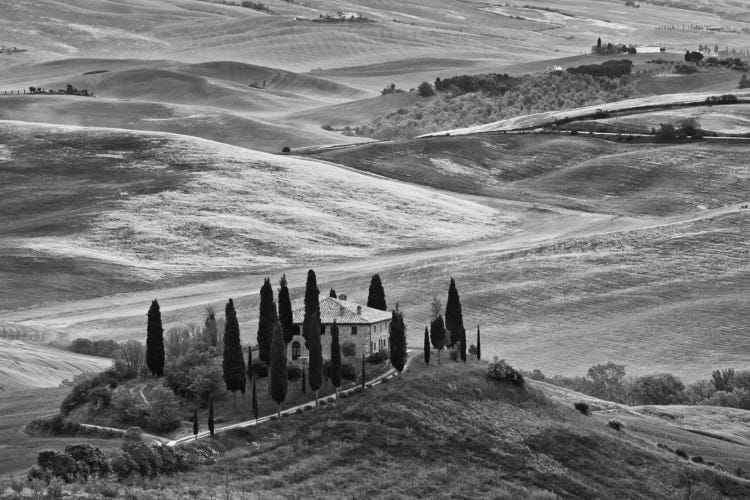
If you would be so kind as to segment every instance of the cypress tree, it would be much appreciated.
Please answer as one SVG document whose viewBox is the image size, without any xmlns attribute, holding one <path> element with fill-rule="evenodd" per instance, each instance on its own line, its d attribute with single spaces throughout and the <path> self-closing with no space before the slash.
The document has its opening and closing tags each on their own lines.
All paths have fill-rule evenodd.
<svg viewBox="0 0 750 500">
<path fill-rule="evenodd" d="M 389 336 L 390 356 L 391 364 L 400 374 L 403 370 L 407 356 L 406 331 L 406 326 L 403 320 L 403 313 L 399 310 L 398 303 L 392 311 L 392 317 L 389 329 Z"/>
<path fill-rule="evenodd" d="M 260 360 L 268 364 L 270 360 L 270 350 L 273 333 L 277 317 L 272 286 L 269 278 L 266 278 L 260 290 L 259 321 L 257 335 L 257 341 L 259 349 L 259 356 Z"/>
<path fill-rule="evenodd" d="M 293 314 L 289 291 L 285 274 L 283 274 L 280 283 L 280 288 L 278 294 L 278 313 L 284 337 L 285 344 L 288 344 L 292 341 L 294 333 Z"/>
<path fill-rule="evenodd" d="M 376 274 L 372 276 L 369 288 L 367 306 L 368 307 L 385 311 L 387 310 L 384 288 L 379 274 Z"/>
<path fill-rule="evenodd" d="M 309 351 L 309 341 L 310 325 L 315 315 L 319 315 L 320 306 L 319 303 L 319 291 L 315 272 L 311 268 L 308 272 L 304 302 L 305 306 L 305 312 L 303 322 L 302 336 L 305 340 Z M 319 334 L 319 327 L 318 329 L 318 336 Z"/>
<path fill-rule="evenodd" d="M 450 334 L 448 346 L 452 347 L 461 340 L 463 325 L 462 311 L 461 307 L 460 298 L 455 284 L 455 280 L 451 278 L 448 294 L 448 298 L 445 310 L 445 325 Z"/>
<path fill-rule="evenodd" d="M 462 326 L 461 331 L 461 336 L 459 341 L 460 343 L 460 359 L 464 362 L 466 362 L 467 357 L 466 338 L 466 333 L 464 328 Z"/>
<path fill-rule="evenodd" d="M 477 327 L 477 333 L 476 348 L 476 352 L 477 360 L 481 360 L 481 352 L 480 333 L 480 329 L 478 325 Z"/>
<path fill-rule="evenodd" d="M 442 306 L 440 302 L 437 298 L 434 298 L 432 305 L 432 319 L 430 327 L 430 338 L 432 345 L 438 352 L 438 362 L 441 363 L 440 354 L 441 356 L 441 350 L 445 347 L 446 339 L 446 335 L 444 323 L 442 315 Z"/>
<path fill-rule="evenodd" d="M 254 416 L 257 424 L 258 414 L 258 407 L 257 396 L 256 383 L 256 379 L 257 378 L 253 377 L 252 396 L 252 408 Z"/>
<path fill-rule="evenodd" d="M 253 366 L 252 351 L 252 346 L 248 344 L 248 356 L 246 368 L 246 373 L 248 382 L 253 380 L 254 376 Z"/>
<path fill-rule="evenodd" d="M 158 377 L 163 375 L 165 360 L 165 354 L 163 336 L 163 330 L 159 304 L 155 298 L 152 302 L 147 315 L 148 319 L 147 328 L 146 357 L 147 366 L 153 376 Z"/>
<path fill-rule="evenodd" d="M 204 339 L 206 343 L 210 346 L 216 347 L 218 343 L 218 336 L 215 315 L 212 305 L 208 305 L 206 309 L 206 316 L 204 332 Z"/>
<path fill-rule="evenodd" d="M 361 375 L 361 386 L 363 390 L 365 389 L 366 379 L 366 378 L 365 356 L 363 352 L 362 354 L 362 358 Z"/>
<path fill-rule="evenodd" d="M 208 421 L 208 425 L 209 431 L 211 436 L 214 436 L 215 425 L 214 418 L 214 410 L 213 395 L 209 395 L 209 406 Z"/>
<path fill-rule="evenodd" d="M 307 339 L 309 355 L 309 385 L 315 396 L 316 406 L 318 405 L 318 391 L 322 384 L 322 350 L 320 338 L 320 325 L 319 314 L 316 310 L 311 319 L 309 335 Z"/>
<path fill-rule="evenodd" d="M 301 388 L 301 391 L 304 396 L 306 393 L 306 369 L 304 365 L 302 368 Z"/>
<path fill-rule="evenodd" d="M 197 408 L 194 408 L 193 419 L 193 431 L 195 438 L 196 442 L 197 440 L 197 435 L 199 431 L 198 414 Z"/>
<path fill-rule="evenodd" d="M 331 362 L 330 369 L 330 376 L 332 384 L 336 389 L 336 395 L 338 398 L 338 390 L 341 385 L 342 369 L 341 350 L 339 340 L 339 328 L 335 320 L 331 328 L 331 333 L 332 339 L 330 349 L 330 358 Z"/>
<path fill-rule="evenodd" d="M 277 403 L 278 407 L 277 412 L 279 419 L 281 418 L 280 414 L 281 406 L 286 397 L 288 387 L 286 346 L 281 326 L 277 321 L 276 327 L 274 328 L 270 355 L 270 365 L 269 370 L 270 374 L 269 389 L 271 398 Z"/>
<path fill-rule="evenodd" d="M 424 360 L 426 365 L 429 366 L 431 351 L 430 341 L 427 327 L 425 327 L 424 336 Z"/>
<path fill-rule="evenodd" d="M 329 297 L 333 298 L 337 298 L 337 296 L 336 292 L 332 287 L 329 292 Z"/>
<path fill-rule="evenodd" d="M 234 407 L 236 411 L 236 391 L 241 390 L 244 392 L 245 384 L 245 365 L 240 340 L 239 326 L 232 299 L 229 299 L 225 311 L 226 319 L 225 324 L 223 358 L 222 366 L 223 370 L 223 376 L 227 390 L 232 391 L 234 399 Z"/>
</svg>

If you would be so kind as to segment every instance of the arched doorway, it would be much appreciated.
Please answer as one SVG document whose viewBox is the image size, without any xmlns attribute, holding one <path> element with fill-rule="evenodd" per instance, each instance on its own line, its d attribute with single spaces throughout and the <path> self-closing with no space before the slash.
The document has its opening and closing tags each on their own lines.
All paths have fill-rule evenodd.
<svg viewBox="0 0 750 500">
<path fill-rule="evenodd" d="M 292 344 L 292 360 L 296 360 L 300 358 L 301 352 L 300 354 L 301 347 L 299 342 L 295 340 Z"/>
</svg>

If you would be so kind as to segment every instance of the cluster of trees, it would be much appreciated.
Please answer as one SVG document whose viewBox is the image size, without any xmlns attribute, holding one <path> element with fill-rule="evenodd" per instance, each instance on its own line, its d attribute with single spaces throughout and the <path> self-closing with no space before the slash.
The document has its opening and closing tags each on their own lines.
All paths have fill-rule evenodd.
<svg viewBox="0 0 750 500">
<path fill-rule="evenodd" d="M 464 324 L 460 296 L 455 283 L 455 279 L 451 278 L 448 291 L 448 297 L 445 309 L 445 320 L 443 316 L 443 304 L 437 297 L 433 298 L 431 309 L 431 320 L 429 328 L 425 327 L 424 338 L 424 362 L 429 365 L 431 358 L 431 348 L 437 349 L 439 365 L 441 361 L 441 352 L 445 347 L 451 350 L 451 358 L 455 361 L 460 360 L 466 363 L 467 353 L 481 360 L 480 330 L 477 326 L 476 345 L 467 346 L 467 339 Z"/>
<path fill-rule="evenodd" d="M 596 45 L 593 46 L 591 52 L 595 54 L 602 55 L 614 55 L 624 53 L 636 54 L 636 48 L 633 46 L 627 46 L 621 43 L 616 43 L 614 44 L 610 42 L 603 44 L 601 38 L 598 38 Z"/>
<path fill-rule="evenodd" d="M 606 61 L 600 64 L 595 64 L 583 65 L 575 67 L 571 67 L 566 70 L 569 74 L 587 75 L 599 78 L 604 78 L 617 79 L 631 74 L 633 65 L 632 61 L 626 59 L 621 60 L 612 60 Z"/>
<path fill-rule="evenodd" d="M 402 93 L 405 91 L 396 87 L 395 83 L 390 83 L 382 90 L 381 91 L 381 95 L 385 95 L 397 93 Z"/>
<path fill-rule="evenodd" d="M 593 366 L 589 369 L 585 377 L 566 377 L 556 376 L 548 379 L 539 369 L 527 374 L 532 379 L 545 381 L 605 400 L 632 405 L 652 405 L 685 404 L 724 406 L 750 410 L 750 370 L 738 371 L 732 368 L 714 371 L 709 379 L 701 380 L 692 384 L 685 385 L 680 378 L 668 373 L 651 374 L 637 377 L 627 377 L 624 365 L 610 362 Z"/>
<path fill-rule="evenodd" d="M 98 340 L 92 341 L 86 338 L 78 338 L 73 340 L 69 348 L 71 352 L 99 357 L 114 358 L 117 353 L 121 348 L 120 344 L 111 340 Z"/>
<path fill-rule="evenodd" d="M 450 97 L 441 91 L 436 98 L 377 117 L 354 130 L 357 135 L 383 140 L 412 138 L 417 135 L 449 129 L 493 122 L 527 114 L 595 105 L 627 99 L 636 93 L 629 76 L 623 76 L 619 78 L 595 77 L 585 74 L 574 74 L 567 71 L 547 74 L 520 77 L 512 88 L 501 94 L 491 94 L 481 91 Z"/>
<path fill-rule="evenodd" d="M 514 88 L 519 80 L 506 74 L 492 74 L 466 75 L 460 75 L 444 79 L 436 78 L 435 83 L 435 89 L 442 92 L 450 92 L 455 96 L 468 93 L 483 92 L 492 95 L 501 95 Z"/>
<path fill-rule="evenodd" d="M 691 52 L 690 50 L 687 50 L 684 56 L 684 60 L 687 62 L 697 63 L 703 60 L 704 56 L 702 52 L 696 51 Z"/>
</svg>

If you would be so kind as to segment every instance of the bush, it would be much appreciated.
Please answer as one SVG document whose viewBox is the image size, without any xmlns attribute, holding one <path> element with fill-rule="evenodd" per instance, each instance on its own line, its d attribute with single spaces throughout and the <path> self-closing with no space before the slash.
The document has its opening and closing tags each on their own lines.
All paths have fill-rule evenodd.
<svg viewBox="0 0 750 500">
<path fill-rule="evenodd" d="M 379 364 L 384 362 L 390 358 L 389 351 L 385 349 L 372 353 L 366 357 L 366 361 L 371 364 Z"/>
<path fill-rule="evenodd" d="M 288 146 L 284 146 L 282 149 L 282 153 L 289 153 L 291 152 L 291 148 Z"/>
<path fill-rule="evenodd" d="M 588 415 L 587 416 L 591 414 L 591 410 L 588 404 L 584 402 L 578 402 L 574 404 L 574 408 L 584 415 Z"/>
<path fill-rule="evenodd" d="M 546 380 L 546 378 L 542 371 L 538 369 L 535 369 L 531 372 L 530 377 L 533 380 L 542 381 Z"/>
<path fill-rule="evenodd" d="M 139 473 L 145 477 L 151 477 L 155 475 L 161 470 L 163 463 L 160 454 L 140 439 L 123 439 L 122 449 L 131 456 L 137 465 Z"/>
<path fill-rule="evenodd" d="M 687 452 L 681 449 L 676 449 L 675 452 L 676 455 L 687 460 L 688 458 L 689 460 L 689 456 Z"/>
<path fill-rule="evenodd" d="M 139 472 L 139 466 L 130 454 L 122 450 L 118 449 L 119 450 L 113 450 L 110 455 L 110 463 L 111 471 L 121 480 L 131 476 L 132 475 Z"/>
<path fill-rule="evenodd" d="M 357 370 L 353 365 L 345 362 L 342 366 L 342 377 L 343 379 L 352 381 L 357 379 Z"/>
<path fill-rule="evenodd" d="M 636 378 L 633 384 L 631 393 L 631 397 L 636 404 L 647 404 L 664 405 L 680 403 L 684 401 L 684 385 L 680 379 L 670 374 L 656 374 Z"/>
<path fill-rule="evenodd" d="M 117 342 L 110 340 L 102 340 L 94 341 L 84 338 L 76 338 L 70 345 L 69 350 L 76 353 L 101 357 L 114 358 L 116 353 L 120 346 Z"/>
<path fill-rule="evenodd" d="M 457 349 L 453 349 L 449 350 L 449 358 L 453 361 L 458 361 L 459 357 L 459 353 Z"/>
<path fill-rule="evenodd" d="M 106 476 L 110 471 L 108 460 L 101 450 L 88 444 L 70 444 L 65 446 L 65 453 L 71 456 L 76 461 L 78 473 L 85 479 L 90 476 L 95 475 L 102 477 Z"/>
<path fill-rule="evenodd" d="M 609 427 L 618 431 L 619 431 L 624 427 L 624 423 L 621 421 L 617 419 L 613 419 L 609 420 L 608 425 Z"/>
<path fill-rule="evenodd" d="M 105 387 L 115 388 L 121 379 L 120 374 L 113 368 L 97 374 L 83 374 L 76 377 L 70 392 L 65 398 L 61 405 L 60 412 L 63 416 L 67 416 L 72 410 L 89 401 L 89 391 L 100 386 Z"/>
<path fill-rule="evenodd" d="M 216 366 L 210 349 L 206 346 L 197 344 L 193 344 L 192 348 L 184 355 L 178 358 L 167 360 L 165 368 L 165 384 L 177 395 L 193 399 L 201 399 L 199 394 L 205 387 L 195 388 L 194 386 L 191 390 L 191 384 L 194 384 L 199 377 L 208 376 L 211 367 Z M 200 367 L 198 371 L 191 372 L 195 367 Z M 206 381 L 201 378 L 201 383 Z"/>
<path fill-rule="evenodd" d="M 104 386 L 98 386 L 89 390 L 87 397 L 90 403 L 96 408 L 107 408 L 110 404 L 112 397 L 112 391 L 108 387 Z"/>
<path fill-rule="evenodd" d="M 341 346 L 341 351 L 343 356 L 346 357 L 352 357 L 356 355 L 356 344 L 352 343 L 354 342 L 344 342 Z"/>
<path fill-rule="evenodd" d="M 677 74 L 693 74 L 698 72 L 698 68 L 692 64 L 678 64 L 674 66 L 674 72 Z"/>
<path fill-rule="evenodd" d="M 417 89 L 418 92 L 421 97 L 429 97 L 435 95 L 435 91 L 430 83 L 424 81 L 420 83 Z"/>
<path fill-rule="evenodd" d="M 287 367 L 287 377 L 289 381 L 295 381 L 300 379 L 302 375 L 302 369 L 298 366 L 290 363 Z"/>
<path fill-rule="evenodd" d="M 691 460 L 695 463 L 703 464 L 704 462 L 704 458 L 703 460 L 702 456 L 696 456 L 691 458 Z"/>
<path fill-rule="evenodd" d="M 154 432 L 160 433 L 173 431 L 181 426 L 182 422 L 179 416 L 179 405 L 173 393 L 164 387 L 154 387 L 149 393 L 147 398 L 149 402 L 146 419 L 146 428 Z"/>
<path fill-rule="evenodd" d="M 522 374 L 505 362 L 505 360 L 499 360 L 495 355 L 493 362 L 488 365 L 487 379 L 503 382 L 509 382 L 517 386 L 524 386 L 524 380 Z"/>
<path fill-rule="evenodd" d="M 66 453 L 54 450 L 43 450 L 38 453 L 37 464 L 40 468 L 49 472 L 50 476 L 59 478 L 67 482 L 72 481 L 78 470 L 77 464 L 73 457 Z"/>
<path fill-rule="evenodd" d="M 253 372 L 257 378 L 262 378 L 267 377 L 269 373 L 268 366 L 265 362 L 259 360 L 253 362 Z"/>
</svg>

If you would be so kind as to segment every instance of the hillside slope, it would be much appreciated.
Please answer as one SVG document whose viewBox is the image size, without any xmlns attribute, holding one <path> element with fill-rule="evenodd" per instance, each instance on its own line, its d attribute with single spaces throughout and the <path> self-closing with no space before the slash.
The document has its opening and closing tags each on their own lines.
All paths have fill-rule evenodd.
<svg viewBox="0 0 750 500">
<path fill-rule="evenodd" d="M 189 485 L 205 492 L 212 476 L 221 476 L 228 495 L 250 492 L 257 495 L 384 498 L 403 497 L 456 498 L 606 498 L 671 499 L 684 498 L 687 492 L 707 498 L 746 498 L 750 493 L 750 482 L 680 458 L 658 448 L 654 440 L 645 440 L 627 428 L 619 432 L 607 427 L 606 420 L 581 415 L 570 406 L 552 403 L 534 386 L 523 389 L 486 380 L 483 365 L 446 362 L 426 368 L 418 361 L 403 375 L 360 394 L 322 408 L 285 418 L 281 423 L 219 437 L 219 447 L 234 446 L 211 465 L 202 466 L 177 478 L 159 478 L 161 486 L 171 495 L 184 494 Z M 669 432 L 667 423 L 653 426 Z"/>
</svg>

